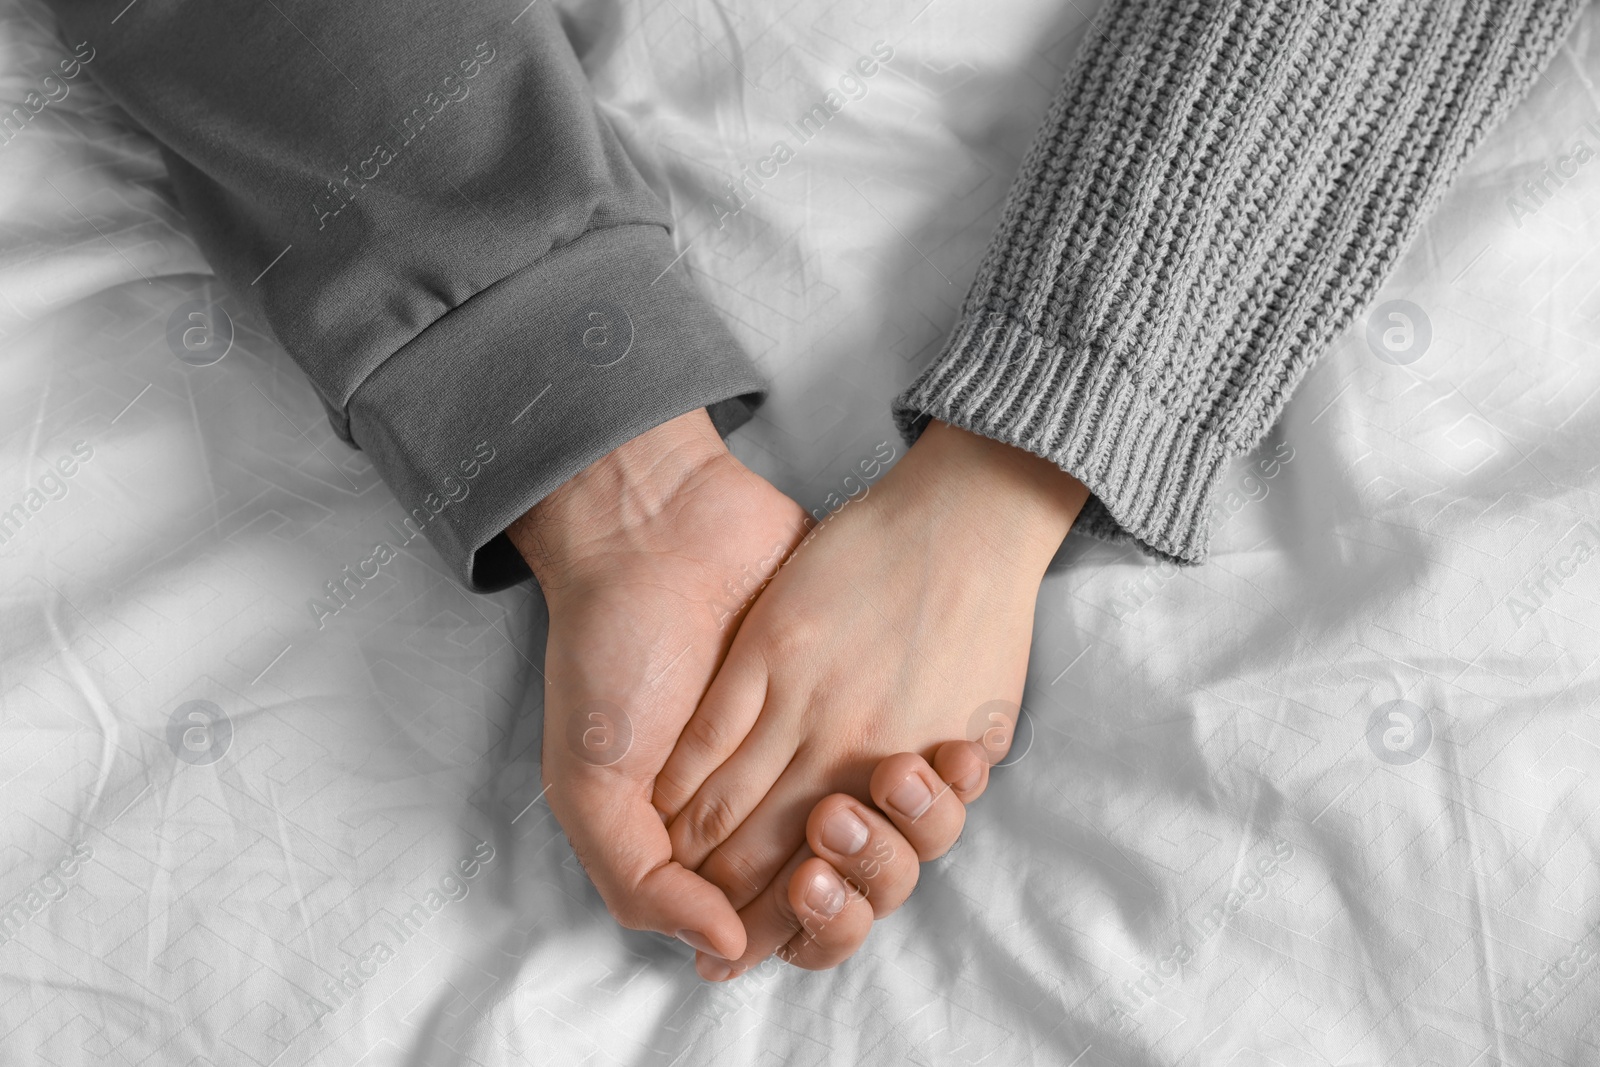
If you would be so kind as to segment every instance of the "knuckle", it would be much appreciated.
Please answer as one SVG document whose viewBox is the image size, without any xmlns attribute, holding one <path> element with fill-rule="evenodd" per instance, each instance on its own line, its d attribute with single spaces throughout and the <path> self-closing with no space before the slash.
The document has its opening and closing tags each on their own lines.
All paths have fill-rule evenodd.
<svg viewBox="0 0 1600 1067">
<path fill-rule="evenodd" d="M 715 793 L 694 799 L 686 813 L 688 834 L 697 842 L 710 846 L 715 846 L 728 838 L 738 826 L 737 814 L 724 796 Z"/>
<path fill-rule="evenodd" d="M 708 755 L 719 756 L 736 745 L 726 718 L 707 714 L 696 714 L 690 720 L 684 731 L 683 741 L 687 741 L 692 746 Z"/>
<path fill-rule="evenodd" d="M 810 613 L 795 612 L 785 616 L 782 626 L 770 627 L 762 636 L 763 657 L 771 666 L 805 662 L 816 642 L 819 627 L 817 619 Z"/>
</svg>

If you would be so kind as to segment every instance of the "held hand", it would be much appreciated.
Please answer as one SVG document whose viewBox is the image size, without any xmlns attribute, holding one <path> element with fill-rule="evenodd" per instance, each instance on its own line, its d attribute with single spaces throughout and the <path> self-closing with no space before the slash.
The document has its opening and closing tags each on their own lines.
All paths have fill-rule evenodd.
<svg viewBox="0 0 1600 1067">
<path fill-rule="evenodd" d="M 746 925 L 747 945 L 738 958 L 701 953 L 700 973 L 713 980 L 741 972 L 776 950 L 802 967 L 832 966 L 857 948 L 872 920 L 895 910 L 916 883 L 917 863 L 944 853 L 961 830 L 965 802 L 979 795 L 1001 751 L 985 753 L 976 742 L 994 738 L 995 723 L 1015 723 L 1024 684 L 1038 587 L 1047 566 L 1089 494 L 1081 484 L 1050 463 L 1017 449 L 936 422 L 866 498 L 845 507 L 803 543 L 751 608 L 717 676 L 657 779 L 654 802 L 669 826 L 673 859 L 725 891 Z"/>
<path fill-rule="evenodd" d="M 737 957 L 745 948 L 744 929 L 722 891 L 673 861 L 666 827 L 650 803 L 654 780 L 720 664 L 765 568 L 772 570 L 804 533 L 800 507 L 731 457 L 702 409 L 674 420 L 631 440 L 575 477 L 507 529 L 508 535 L 532 568 L 547 599 L 550 621 L 545 663 L 543 778 L 547 800 L 613 916 L 625 926 L 678 936 L 694 948 Z"/>
</svg>

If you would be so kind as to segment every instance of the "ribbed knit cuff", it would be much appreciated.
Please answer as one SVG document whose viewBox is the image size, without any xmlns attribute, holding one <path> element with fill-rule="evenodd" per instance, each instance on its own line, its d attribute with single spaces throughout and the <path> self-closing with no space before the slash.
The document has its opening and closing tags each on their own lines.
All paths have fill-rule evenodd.
<svg viewBox="0 0 1600 1067">
<path fill-rule="evenodd" d="M 1210 504 L 1228 464 L 1260 443 L 1309 367 L 1373 298 L 1471 151 L 1537 79 L 1582 10 L 1581 0 L 1266 0 L 1237 5 L 1185 0 L 1110 0 L 1028 151 L 952 337 L 931 366 L 895 401 L 895 418 L 910 441 L 930 416 L 1048 458 L 1086 484 L 1093 494 L 1075 529 L 1141 546 L 1177 562 L 1199 563 L 1208 553 Z"/>
<path fill-rule="evenodd" d="M 893 405 L 894 418 L 907 442 L 913 442 L 932 418 L 1048 458 L 1084 483 L 1093 495 L 1073 529 L 1112 541 L 1137 540 L 1149 553 L 1184 564 L 1203 561 L 1209 544 L 1208 512 L 1219 480 L 1238 450 L 1192 420 L 1162 408 L 1123 365 L 1109 359 L 1077 358 L 1015 320 L 994 312 L 962 321 L 933 365 Z"/>
</svg>

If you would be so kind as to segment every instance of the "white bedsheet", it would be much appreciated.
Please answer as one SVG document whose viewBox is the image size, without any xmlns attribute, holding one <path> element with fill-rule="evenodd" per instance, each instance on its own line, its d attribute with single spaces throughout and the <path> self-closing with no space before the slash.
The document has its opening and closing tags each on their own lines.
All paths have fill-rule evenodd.
<svg viewBox="0 0 1600 1067">
<path fill-rule="evenodd" d="M 699 984 L 681 947 L 612 924 L 536 790 L 543 604 L 527 587 L 484 598 L 463 593 L 420 540 L 320 629 L 308 604 L 402 512 L 363 456 L 337 441 L 297 367 L 237 314 L 230 348 L 215 340 L 217 289 L 168 199 L 156 150 L 82 77 L 0 148 L 0 512 L 21 502 L 27 515 L 0 555 L 0 1064 L 573 1064 L 1534 1065 L 1599 1063 L 1600 769 L 1600 161 L 1561 164 L 1580 140 L 1600 152 L 1600 14 L 1595 8 L 1529 99 L 1482 149 L 1380 298 L 1372 334 L 1360 323 L 1305 382 L 1269 442 L 1231 475 L 1210 564 L 1181 573 L 1104 544 L 1070 538 L 1042 590 L 1022 737 L 950 856 L 925 868 L 919 890 L 847 966 L 818 976 L 775 967 L 718 989 Z M 565 4 L 603 104 L 677 217 L 685 262 L 773 379 L 772 400 L 732 441 L 739 456 L 812 508 L 893 434 L 887 402 L 935 353 L 973 272 L 1021 153 L 1097 5 L 1038 1 L 627 3 Z M 0 94 L 7 112 L 69 53 L 36 7 L 0 0 Z M 788 129 L 876 45 L 894 55 L 809 142 Z M 1542 208 L 1519 210 L 1508 199 L 1546 164 L 1575 170 Z M 771 174 L 736 208 L 723 187 L 746 167 Z"/>
</svg>

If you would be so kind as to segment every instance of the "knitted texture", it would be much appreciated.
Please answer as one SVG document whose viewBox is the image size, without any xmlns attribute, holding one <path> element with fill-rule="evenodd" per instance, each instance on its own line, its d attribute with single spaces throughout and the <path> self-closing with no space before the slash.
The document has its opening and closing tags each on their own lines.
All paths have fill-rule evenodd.
<svg viewBox="0 0 1600 1067">
<path fill-rule="evenodd" d="M 939 356 L 895 402 L 895 418 L 909 442 L 932 417 L 1033 452 L 1075 475 L 1094 493 L 1076 528 L 1114 541 L 1131 539 L 1158 556 L 1194 564 L 1208 553 L 1210 503 L 1227 465 L 1259 443 L 1310 366 L 1374 296 L 1469 153 L 1527 91 L 1575 21 L 1585 0 L 1109 0 L 1027 153 L 954 331 Z"/>
</svg>

